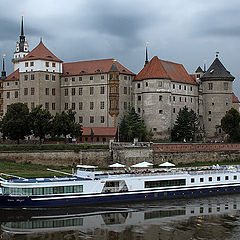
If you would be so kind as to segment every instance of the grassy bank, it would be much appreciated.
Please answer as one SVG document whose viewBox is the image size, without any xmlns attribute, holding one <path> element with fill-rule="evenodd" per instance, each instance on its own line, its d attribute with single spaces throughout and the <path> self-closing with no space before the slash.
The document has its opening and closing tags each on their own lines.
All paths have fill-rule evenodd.
<svg viewBox="0 0 240 240">
<path fill-rule="evenodd" d="M 2 144 L 0 146 L 0 151 L 31 151 L 36 150 L 34 151 L 41 150 L 52 150 L 50 151 L 59 150 L 71 150 L 77 152 L 88 149 L 108 149 L 109 147 L 108 145 L 104 145 L 98 144 L 95 145 L 91 144 L 41 144 L 43 145 L 37 144 L 24 144 L 14 145 L 10 144 L 6 145 Z"/>
<path fill-rule="evenodd" d="M 16 163 L 12 161 L 2 160 L 0 162 L 0 173 L 15 175 L 27 178 L 32 177 L 49 177 L 58 176 L 62 175 L 60 174 L 46 170 L 48 168 L 60 171 L 64 171 L 71 173 L 71 169 L 70 167 L 48 166 L 37 165 L 26 163 Z"/>
</svg>

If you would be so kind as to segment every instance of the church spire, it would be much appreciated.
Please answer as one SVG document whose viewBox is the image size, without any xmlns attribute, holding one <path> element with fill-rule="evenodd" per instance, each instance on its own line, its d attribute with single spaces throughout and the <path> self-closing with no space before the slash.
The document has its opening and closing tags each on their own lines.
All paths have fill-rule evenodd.
<svg viewBox="0 0 240 240">
<path fill-rule="evenodd" d="M 146 54 L 145 65 L 149 62 L 148 59 L 148 51 L 147 47 L 149 43 L 150 42 L 146 42 Z"/>
<path fill-rule="evenodd" d="M 21 28 L 21 36 L 24 36 L 24 32 L 23 23 L 23 17 L 22 15 Z"/>
<path fill-rule="evenodd" d="M 6 78 L 5 63 L 5 59 L 3 58 L 7 55 L 3 54 L 2 57 L 2 67 L 1 78 L 4 79 Z"/>
</svg>

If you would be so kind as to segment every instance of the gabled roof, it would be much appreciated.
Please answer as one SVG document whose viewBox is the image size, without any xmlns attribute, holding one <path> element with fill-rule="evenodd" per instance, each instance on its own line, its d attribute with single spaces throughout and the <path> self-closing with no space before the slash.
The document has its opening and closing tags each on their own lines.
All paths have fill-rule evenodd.
<svg viewBox="0 0 240 240">
<path fill-rule="evenodd" d="M 41 40 L 40 43 L 29 53 L 22 59 L 20 61 L 40 60 L 53 61 L 58 62 L 62 62 L 62 60 L 61 60 L 54 55 L 43 43 Z"/>
<path fill-rule="evenodd" d="M 114 60 L 114 64 L 119 72 L 123 74 L 135 75 L 135 74 L 123 66 L 118 62 L 113 59 L 101 59 L 103 60 L 99 60 L 83 61 L 77 62 L 63 63 L 63 75 L 67 76 L 68 75 L 72 76 L 75 75 L 93 74 L 100 73 L 107 73 L 111 70 Z"/>
<path fill-rule="evenodd" d="M 215 79 L 225 79 L 234 80 L 234 78 L 230 73 L 230 72 L 226 70 L 226 69 L 218 58 L 216 58 L 212 64 L 206 72 L 202 77 L 201 79 L 206 79 L 210 78 Z"/>
<path fill-rule="evenodd" d="M 134 80 L 154 79 L 169 79 L 173 81 L 187 83 L 193 84 L 197 84 L 195 80 L 189 75 L 182 64 L 179 64 L 167 61 L 161 60 L 156 56 L 152 58 L 150 62 L 146 64 L 142 70 L 138 73 Z"/>
<path fill-rule="evenodd" d="M 91 136 L 91 128 L 94 134 L 94 136 L 116 136 L 117 132 L 117 127 L 83 127 L 82 134 L 82 136 Z"/>
<path fill-rule="evenodd" d="M 4 81 L 18 81 L 19 79 L 19 69 L 16 70 L 8 76 L 7 77 Z"/>
<path fill-rule="evenodd" d="M 203 74 L 203 71 L 201 67 L 200 66 L 196 69 L 195 73 L 202 72 Z"/>
<path fill-rule="evenodd" d="M 237 97 L 233 92 L 232 94 L 232 103 L 240 103 L 238 98 Z"/>
</svg>

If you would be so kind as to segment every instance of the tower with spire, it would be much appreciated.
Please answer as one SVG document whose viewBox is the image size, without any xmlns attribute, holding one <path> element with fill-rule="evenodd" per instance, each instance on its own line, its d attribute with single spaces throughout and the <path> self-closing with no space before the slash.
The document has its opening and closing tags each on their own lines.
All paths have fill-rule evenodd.
<svg viewBox="0 0 240 240">
<path fill-rule="evenodd" d="M 21 24 L 20 38 L 19 42 L 16 42 L 16 49 L 14 53 L 13 63 L 14 65 L 14 71 L 18 69 L 19 67 L 19 60 L 20 60 L 26 56 L 29 52 L 29 48 L 28 43 L 24 34 L 24 26 L 23 21 L 23 17 L 22 15 Z"/>
</svg>

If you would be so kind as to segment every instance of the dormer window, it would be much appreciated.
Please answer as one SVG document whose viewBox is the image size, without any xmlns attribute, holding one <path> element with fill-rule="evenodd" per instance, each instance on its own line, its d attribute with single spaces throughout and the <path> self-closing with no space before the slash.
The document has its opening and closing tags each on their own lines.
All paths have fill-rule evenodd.
<svg viewBox="0 0 240 240">
<path fill-rule="evenodd" d="M 121 71 L 126 72 L 126 70 L 124 69 Z"/>
</svg>

